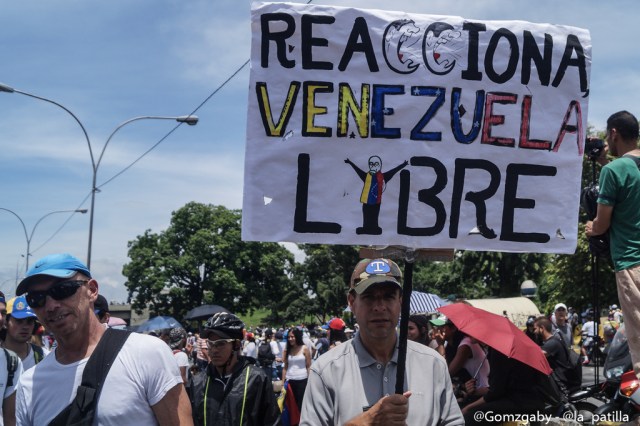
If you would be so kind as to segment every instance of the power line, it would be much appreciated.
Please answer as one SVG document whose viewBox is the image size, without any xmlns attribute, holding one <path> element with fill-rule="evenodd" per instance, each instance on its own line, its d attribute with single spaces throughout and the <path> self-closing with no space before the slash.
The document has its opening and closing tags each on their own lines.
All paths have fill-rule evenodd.
<svg viewBox="0 0 640 426">
<path fill-rule="evenodd" d="M 180 122 L 156 143 L 122 170 L 95 188 L 100 188 L 113 180 L 122 174 L 134 165 L 159 145 L 184 123 Z M 199 104 L 189 115 L 193 115 L 201 108 L 246 66 L 251 62 L 248 60 L 243 64 L 229 77 Z"/>
<path fill-rule="evenodd" d="M 99 189 L 112 181 L 132 167 L 143 158 L 158 146 L 180 127 L 184 122 L 179 122 L 157 142 L 123 169 L 101 184 L 95 187 Z M 251 62 L 248 60 L 238 68 L 221 84 L 198 105 L 189 115 L 194 115 L 199 110 L 245 67 Z M 34 253 L 43 247 L 57 235 L 66 225 L 71 219 L 73 215 L 73 212 L 54 233 L 46 240 L 31 252 Z M 84 199 L 80 203 L 76 209 L 80 209 L 89 198 L 92 192 L 91 190 Z"/>
<path fill-rule="evenodd" d="M 98 190 L 124 173 L 132 167 L 168 138 L 172 134 L 182 125 L 185 123 L 180 122 L 169 131 L 153 145 L 147 150 L 120 171 L 96 187 Z M 189 115 L 194 115 L 199 110 L 228 83 L 241 71 L 250 63 L 250 58 L 239 67 L 221 84 L 198 105 Z M 40 249 L 55 237 L 66 225 L 70 221 L 73 214 L 73 212 L 58 229 L 48 239 L 35 249 L 32 252 L 32 253 Z M 90 196 L 92 192 L 92 190 L 82 201 L 76 209 L 80 209 Z M 305 4 L 309 4 L 314 0 L 308 0 Z"/>
</svg>

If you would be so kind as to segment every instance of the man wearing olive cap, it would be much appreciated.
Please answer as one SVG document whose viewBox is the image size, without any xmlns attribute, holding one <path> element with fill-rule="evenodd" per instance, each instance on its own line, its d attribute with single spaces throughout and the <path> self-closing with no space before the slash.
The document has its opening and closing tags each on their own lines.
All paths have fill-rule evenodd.
<svg viewBox="0 0 640 426">
<path fill-rule="evenodd" d="M 397 265 L 388 259 L 364 259 L 358 263 L 352 275 L 347 300 L 360 328 L 353 339 L 325 353 L 311 367 L 301 413 L 301 425 L 356 425 L 373 424 L 396 425 L 463 425 L 464 421 L 452 391 L 452 386 L 445 361 L 438 353 L 423 345 L 411 341 L 407 342 L 406 371 L 403 395 L 394 394 L 395 390 L 398 350 L 398 338 L 396 327 L 400 316 L 402 295 L 402 275 Z"/>
</svg>

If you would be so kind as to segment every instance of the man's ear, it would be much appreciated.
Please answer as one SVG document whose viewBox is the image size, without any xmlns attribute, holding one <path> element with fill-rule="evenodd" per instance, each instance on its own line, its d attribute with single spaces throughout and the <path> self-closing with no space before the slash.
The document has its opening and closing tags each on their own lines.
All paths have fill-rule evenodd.
<svg viewBox="0 0 640 426">
<path fill-rule="evenodd" d="M 94 279 L 90 279 L 87 284 L 86 286 L 90 293 L 90 299 L 92 303 L 96 301 L 98 294 L 99 290 L 99 286 L 96 280 Z"/>
<path fill-rule="evenodd" d="M 349 291 L 351 292 L 347 293 L 347 300 L 349 308 L 353 311 L 353 306 L 352 306 L 355 299 L 355 294 L 353 291 Z"/>
</svg>

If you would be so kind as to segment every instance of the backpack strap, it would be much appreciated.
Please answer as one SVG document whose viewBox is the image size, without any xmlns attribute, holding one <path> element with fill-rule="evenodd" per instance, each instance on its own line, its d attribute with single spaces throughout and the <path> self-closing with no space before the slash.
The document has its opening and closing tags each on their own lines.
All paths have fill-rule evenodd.
<svg viewBox="0 0 640 426">
<path fill-rule="evenodd" d="M 13 381 L 18 365 L 18 356 L 16 353 L 5 348 L 3 348 L 5 354 L 8 374 L 6 387 L 10 387 L 14 385 Z"/>
<path fill-rule="evenodd" d="M 35 364 L 38 364 L 44 357 L 44 353 L 43 348 L 33 343 L 31 343 L 32 350 L 34 355 Z"/>
<path fill-rule="evenodd" d="M 633 160 L 635 160 L 634 161 L 639 169 L 640 169 L 640 157 L 633 156 L 633 155 L 626 154 L 622 156 L 624 157 L 622 158 L 629 158 Z"/>
</svg>

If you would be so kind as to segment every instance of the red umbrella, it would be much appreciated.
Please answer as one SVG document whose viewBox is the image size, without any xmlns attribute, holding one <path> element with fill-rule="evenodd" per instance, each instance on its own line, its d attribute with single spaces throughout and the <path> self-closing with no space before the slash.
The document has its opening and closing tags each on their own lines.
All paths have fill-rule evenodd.
<svg viewBox="0 0 640 426">
<path fill-rule="evenodd" d="M 546 358 L 540 347 L 535 343 L 521 330 L 505 317 L 491 313 L 464 303 L 456 303 L 438 308 L 459 330 L 509 357 L 520 361 L 545 374 L 550 375 L 552 371 Z"/>
</svg>

